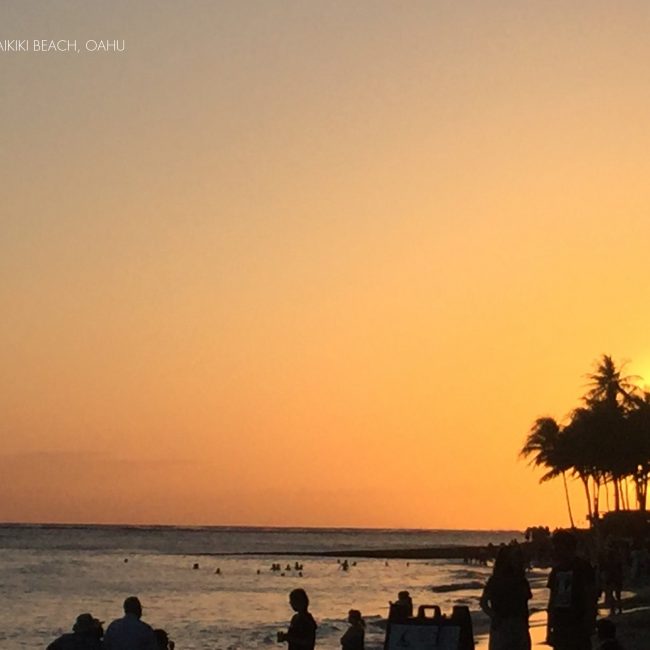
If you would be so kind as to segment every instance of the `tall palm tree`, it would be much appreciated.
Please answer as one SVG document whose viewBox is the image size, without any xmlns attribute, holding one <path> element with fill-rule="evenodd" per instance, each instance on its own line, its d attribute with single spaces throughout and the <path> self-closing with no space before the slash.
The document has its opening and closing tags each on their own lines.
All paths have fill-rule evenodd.
<svg viewBox="0 0 650 650">
<path fill-rule="evenodd" d="M 523 458 L 530 458 L 530 464 L 547 469 L 538 482 L 542 483 L 561 475 L 563 479 L 566 500 L 571 527 L 575 528 L 566 477 L 566 472 L 571 466 L 570 460 L 565 452 L 565 447 L 562 443 L 562 430 L 556 421 L 548 416 L 536 419 L 519 454 Z"/>
<path fill-rule="evenodd" d="M 530 458 L 531 464 L 545 468 L 540 483 L 561 475 L 564 481 L 565 493 L 572 527 L 573 521 L 566 480 L 567 471 L 581 480 L 587 501 L 589 519 L 594 525 L 598 521 L 600 493 L 604 486 L 609 510 L 610 485 L 614 498 L 614 510 L 630 509 L 629 484 L 634 484 L 638 508 L 645 512 L 650 475 L 650 392 L 642 393 L 637 385 L 640 377 L 623 375 L 624 364 L 618 367 L 610 355 L 602 355 L 596 362 L 594 370 L 589 376 L 589 387 L 582 399 L 582 406 L 574 410 L 567 425 L 561 427 L 553 418 L 540 418 L 535 421 L 520 452 L 521 457 Z"/>
<path fill-rule="evenodd" d="M 635 383 L 641 378 L 637 376 L 621 376 L 626 363 L 623 363 L 619 369 L 610 355 L 603 354 L 597 363 L 595 371 L 587 376 L 589 380 L 589 390 L 583 398 L 588 407 L 596 403 L 603 404 L 612 409 L 625 409 L 635 405 L 640 399 L 638 387 Z"/>
<path fill-rule="evenodd" d="M 589 375 L 590 389 L 583 398 L 588 413 L 584 423 L 590 431 L 586 444 L 595 452 L 594 479 L 602 478 L 605 482 L 611 481 L 614 493 L 614 509 L 619 512 L 623 496 L 623 486 L 628 476 L 634 473 L 634 467 L 630 465 L 629 441 L 625 421 L 627 414 L 637 406 L 641 400 L 638 389 L 634 382 L 638 381 L 638 377 L 621 375 L 625 364 L 618 368 L 611 355 L 602 355 L 596 365 L 595 372 Z"/>
<path fill-rule="evenodd" d="M 647 494 L 648 482 L 650 478 L 650 393 L 645 392 L 635 408 L 629 412 L 626 419 L 628 446 L 628 465 L 632 467 L 631 475 L 634 482 L 638 509 L 642 511 L 646 511 Z"/>
<path fill-rule="evenodd" d="M 564 429 L 565 444 L 570 461 L 572 473 L 580 479 L 584 488 L 588 506 L 588 515 L 591 522 L 599 518 L 599 509 L 600 491 L 612 472 L 611 464 L 616 455 L 612 450 L 612 441 L 616 440 L 609 434 L 612 428 L 607 417 L 597 405 L 590 408 L 581 407 L 574 410 L 569 423 Z"/>
</svg>

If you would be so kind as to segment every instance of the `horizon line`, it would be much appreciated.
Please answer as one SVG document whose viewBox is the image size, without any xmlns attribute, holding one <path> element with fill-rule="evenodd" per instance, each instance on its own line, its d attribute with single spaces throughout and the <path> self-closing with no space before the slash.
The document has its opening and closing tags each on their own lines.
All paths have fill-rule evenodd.
<svg viewBox="0 0 650 650">
<path fill-rule="evenodd" d="M 159 529 L 163 528 L 192 530 L 197 529 L 249 529 L 302 530 L 320 531 L 324 530 L 353 531 L 434 532 L 515 532 L 524 533 L 526 529 L 514 528 L 421 528 L 373 526 L 341 526 L 285 525 L 243 524 L 172 524 L 142 523 L 108 523 L 86 522 L 36 522 L 0 521 L 0 527 L 27 528 L 31 527 L 46 528 L 85 528 L 89 527 L 102 528 Z"/>
</svg>

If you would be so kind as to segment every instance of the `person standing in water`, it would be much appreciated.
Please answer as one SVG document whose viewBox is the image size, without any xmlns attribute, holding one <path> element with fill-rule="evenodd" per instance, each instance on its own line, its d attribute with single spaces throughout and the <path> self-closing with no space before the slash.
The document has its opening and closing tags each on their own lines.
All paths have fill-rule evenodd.
<svg viewBox="0 0 650 650">
<path fill-rule="evenodd" d="M 349 612 L 348 617 L 349 627 L 340 639 L 342 650 L 364 650 L 365 627 L 365 623 L 359 610 L 351 609 Z"/>
<path fill-rule="evenodd" d="M 312 615 L 308 610 L 309 606 L 309 599 L 304 589 L 298 588 L 290 592 L 289 598 L 289 602 L 292 608 L 296 613 L 292 618 L 287 632 L 279 632 L 277 638 L 278 642 L 288 642 L 288 650 L 314 650 L 317 625 Z"/>
<path fill-rule="evenodd" d="M 530 650 L 531 646 L 528 619 L 529 615 L 528 602 L 532 596 L 531 590 L 525 575 L 524 565 L 520 550 L 515 547 L 502 546 L 497 553 L 492 576 L 488 580 L 480 600 L 480 607 L 490 618 L 489 650 Z"/>
</svg>

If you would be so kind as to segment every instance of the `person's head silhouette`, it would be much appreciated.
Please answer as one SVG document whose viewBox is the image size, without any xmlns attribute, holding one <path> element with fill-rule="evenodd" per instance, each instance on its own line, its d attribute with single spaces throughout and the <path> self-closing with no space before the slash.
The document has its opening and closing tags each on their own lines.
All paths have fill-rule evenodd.
<svg viewBox="0 0 650 650">
<path fill-rule="evenodd" d="M 568 531 L 562 530 L 558 530 L 552 535 L 553 554 L 556 561 L 561 564 L 569 562 L 576 557 L 577 541 L 574 535 Z"/>
<path fill-rule="evenodd" d="M 126 598 L 124 602 L 123 607 L 125 614 L 135 616 L 140 619 L 142 615 L 142 606 L 139 600 L 136 596 L 131 596 Z"/>
<path fill-rule="evenodd" d="M 291 591 L 289 597 L 289 601 L 292 608 L 297 612 L 306 612 L 309 606 L 309 599 L 305 590 L 301 588 L 298 588 Z"/>
</svg>

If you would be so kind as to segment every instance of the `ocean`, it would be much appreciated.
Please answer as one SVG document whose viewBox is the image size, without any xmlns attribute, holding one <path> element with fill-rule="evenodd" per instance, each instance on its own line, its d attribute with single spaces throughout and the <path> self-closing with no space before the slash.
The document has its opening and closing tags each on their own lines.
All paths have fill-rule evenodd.
<svg viewBox="0 0 650 650">
<path fill-rule="evenodd" d="M 388 604 L 403 588 L 410 591 L 415 605 L 436 604 L 450 612 L 453 604 L 467 604 L 473 611 L 491 569 L 449 560 L 395 560 L 351 558 L 348 572 L 340 568 L 347 551 L 355 549 L 386 549 L 495 544 L 523 538 L 519 531 L 390 530 L 211 527 L 177 527 L 0 525 L 0 647 L 4 650 L 44 648 L 59 634 L 69 631 L 78 613 L 89 612 L 107 623 L 120 616 L 124 597 L 137 594 L 144 606 L 143 619 L 155 627 L 165 628 L 176 642 L 176 650 L 252 650 L 285 646 L 276 644 L 276 632 L 285 628 L 292 614 L 287 594 L 297 586 L 306 589 L 311 601 L 310 609 L 319 624 L 317 647 L 335 650 L 346 627 L 347 610 L 360 608 L 367 622 L 367 650 L 382 648 L 384 632 L 380 622 L 387 616 Z M 310 554 L 325 551 L 340 551 L 340 557 L 320 557 Z M 270 571 L 273 563 L 280 563 L 282 571 Z M 295 570 L 295 562 L 303 564 L 302 572 Z"/>
</svg>

